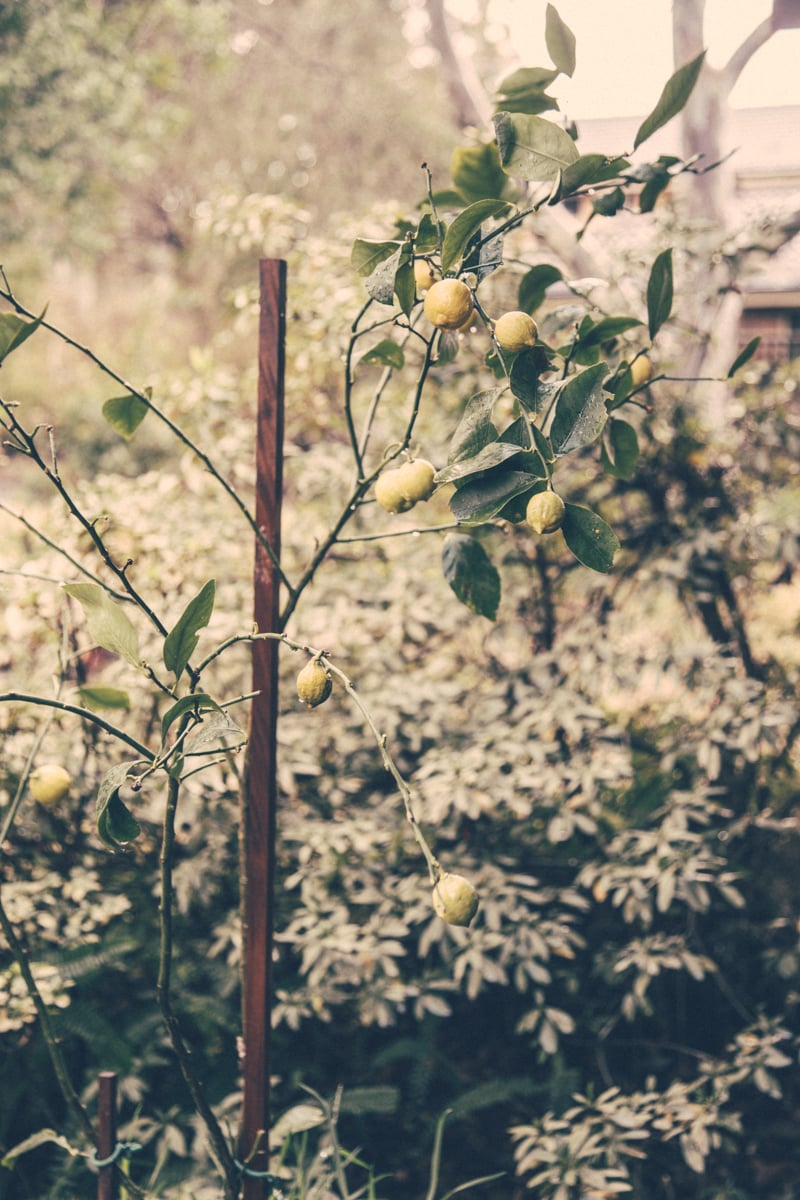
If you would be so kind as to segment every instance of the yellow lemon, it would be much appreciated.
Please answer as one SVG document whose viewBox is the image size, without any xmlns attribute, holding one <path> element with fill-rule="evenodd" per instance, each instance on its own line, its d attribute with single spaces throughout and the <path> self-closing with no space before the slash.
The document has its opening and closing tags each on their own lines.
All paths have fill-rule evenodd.
<svg viewBox="0 0 800 1200">
<path fill-rule="evenodd" d="M 300 700 L 309 708 L 317 707 L 329 697 L 332 689 L 332 681 L 329 673 L 317 658 L 305 665 L 298 674 L 296 681 L 297 694 Z"/>
<path fill-rule="evenodd" d="M 552 533 L 561 527 L 565 513 L 565 504 L 561 497 L 549 490 L 533 495 L 527 504 L 525 518 L 527 523 L 537 534 Z"/>
<path fill-rule="evenodd" d="M 434 886 L 432 895 L 433 907 L 436 913 L 450 924 L 461 926 L 469 925 L 477 910 L 479 902 L 477 892 L 467 879 L 457 874 L 443 873 Z"/>
<path fill-rule="evenodd" d="M 42 764 L 31 773 L 29 780 L 29 786 L 31 794 L 38 803 L 48 807 L 56 804 L 68 794 L 72 781 L 70 775 L 60 764 Z"/>
<path fill-rule="evenodd" d="M 454 331 L 468 321 L 472 314 L 474 307 L 472 294 L 468 286 L 460 280 L 453 278 L 446 278 L 434 283 L 426 294 L 423 307 L 426 318 L 437 328 Z"/>
<path fill-rule="evenodd" d="M 397 482 L 404 498 L 411 505 L 428 499 L 435 489 L 435 467 L 425 459 L 417 459 L 405 463 L 398 469 L 399 475 Z"/>
<path fill-rule="evenodd" d="M 538 333 L 538 326 L 531 316 L 524 312 L 515 310 L 504 313 L 494 324 L 494 335 L 498 344 L 502 349 L 512 352 L 517 352 L 536 344 Z"/>
</svg>

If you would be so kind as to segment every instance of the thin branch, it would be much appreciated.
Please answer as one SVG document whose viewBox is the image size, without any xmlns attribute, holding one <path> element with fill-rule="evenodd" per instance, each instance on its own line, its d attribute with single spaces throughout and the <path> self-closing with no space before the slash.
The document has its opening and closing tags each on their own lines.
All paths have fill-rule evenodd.
<svg viewBox="0 0 800 1200">
<path fill-rule="evenodd" d="M 170 777 L 167 802 L 164 816 L 160 857 L 160 937 L 158 977 L 156 988 L 159 1006 L 183 1077 L 191 1095 L 195 1107 L 205 1126 L 225 1178 L 224 1187 L 225 1200 L 235 1200 L 239 1193 L 239 1176 L 231 1153 L 221 1128 L 207 1100 L 200 1081 L 194 1073 L 189 1050 L 183 1039 L 177 1018 L 172 1007 L 170 991 L 173 943 L 173 928 L 172 924 L 175 821 L 181 781 Z"/>
<path fill-rule="evenodd" d="M 152 751 L 124 731 L 88 709 L 51 698 L 17 692 L 0 693 L 0 703 L 25 703 L 47 707 L 77 716 L 83 721 L 91 723 L 132 748 L 144 759 L 151 763 L 156 757 Z"/>
<path fill-rule="evenodd" d="M 756 26 L 733 53 L 721 72 L 722 81 L 727 94 L 732 90 L 743 70 L 755 54 L 772 36 L 774 32 L 771 17 L 766 17 L 760 24 Z"/>
<path fill-rule="evenodd" d="M 223 476 L 206 453 L 173 421 L 163 412 L 147 393 L 136 388 L 91 350 L 46 320 L 41 320 L 40 325 L 92 362 L 100 371 L 122 387 L 132 396 L 141 401 L 174 435 L 181 443 L 194 453 L 215 480 L 234 502 L 249 525 L 258 541 L 267 554 L 285 587 L 291 592 L 291 584 L 284 574 L 274 550 L 265 537 L 256 520 L 235 489 Z M 4 271 L 0 266 L 0 277 L 4 285 L 0 290 L 0 296 L 8 302 L 18 314 L 32 320 L 36 319 L 35 314 L 19 302 L 12 291 Z"/>
</svg>

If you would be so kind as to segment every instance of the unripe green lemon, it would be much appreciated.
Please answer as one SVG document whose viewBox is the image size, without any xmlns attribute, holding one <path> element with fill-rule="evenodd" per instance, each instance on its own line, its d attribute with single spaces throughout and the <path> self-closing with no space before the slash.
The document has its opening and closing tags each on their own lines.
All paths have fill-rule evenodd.
<svg viewBox="0 0 800 1200">
<path fill-rule="evenodd" d="M 414 502 L 406 497 L 403 484 L 402 467 L 387 470 L 382 473 L 375 482 L 375 498 L 380 507 L 390 513 L 404 512 L 411 508 Z"/>
<path fill-rule="evenodd" d="M 634 388 L 642 386 L 651 378 L 653 371 L 652 363 L 646 355 L 641 355 L 633 361 L 630 367 L 631 381 Z"/>
<path fill-rule="evenodd" d="M 414 259 L 414 275 L 416 292 L 420 295 L 430 289 L 436 281 L 436 277 L 430 264 L 425 259 L 419 258 Z"/>
<path fill-rule="evenodd" d="M 429 461 L 422 459 L 405 462 L 398 470 L 399 477 L 398 482 L 404 498 L 411 505 L 428 499 L 435 489 L 435 468 Z"/>
<path fill-rule="evenodd" d="M 537 534 L 552 533 L 561 527 L 565 513 L 565 504 L 561 497 L 552 491 L 548 490 L 533 495 L 527 504 L 525 518 L 527 523 Z"/>
<path fill-rule="evenodd" d="M 524 312 L 515 310 L 504 313 L 494 324 L 494 335 L 498 344 L 502 349 L 512 352 L 517 352 L 535 345 L 538 335 L 538 326 L 531 316 Z"/>
<path fill-rule="evenodd" d="M 427 292 L 424 301 L 424 312 L 427 319 L 437 328 L 454 331 L 470 319 L 474 308 L 472 294 L 468 286 L 460 280 L 453 278 L 446 278 L 434 283 Z"/>
<path fill-rule="evenodd" d="M 432 894 L 433 907 L 436 913 L 449 924 L 463 926 L 469 925 L 477 910 L 479 902 L 477 892 L 465 877 L 457 874 L 443 873 L 434 886 Z"/>
<path fill-rule="evenodd" d="M 45 806 L 53 806 L 66 796 L 70 788 L 72 780 L 65 768 L 57 764 L 43 764 L 35 769 L 31 774 L 29 780 L 29 787 L 32 795 L 37 802 Z"/>
<path fill-rule="evenodd" d="M 305 665 L 298 674 L 296 681 L 297 694 L 300 700 L 309 708 L 317 707 L 329 697 L 332 689 L 332 681 L 329 673 L 323 666 L 319 660 L 315 659 Z"/>
</svg>

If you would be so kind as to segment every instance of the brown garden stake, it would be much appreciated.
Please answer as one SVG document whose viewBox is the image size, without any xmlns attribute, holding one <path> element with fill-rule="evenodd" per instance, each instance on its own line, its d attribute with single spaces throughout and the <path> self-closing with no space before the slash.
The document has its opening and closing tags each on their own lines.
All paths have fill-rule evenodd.
<svg viewBox="0 0 800 1200">
<path fill-rule="evenodd" d="M 277 801 L 276 740 L 278 701 L 278 641 L 269 639 L 252 643 L 252 686 L 257 694 L 252 702 L 248 760 L 241 805 L 241 866 L 243 882 L 242 915 L 244 967 L 243 980 L 244 1094 L 238 1158 L 243 1168 L 243 1200 L 264 1200 L 270 1193 L 269 1179 L 263 1177 L 269 1167 L 268 1138 L 270 1107 L 270 1048 L 276 805 Z M 254 578 L 254 620 L 260 632 L 279 632 L 279 570 L 283 443 L 286 287 L 286 262 L 263 258 L 259 263 L 260 305 L 258 348 L 258 400 L 256 458 L 256 522 L 264 540 L 256 539 Z"/>
<path fill-rule="evenodd" d="M 110 1159 L 114 1154 L 117 1143 L 117 1118 L 116 1111 L 117 1075 L 113 1072 L 101 1072 L 98 1076 L 98 1131 L 96 1153 L 96 1159 L 100 1162 Z M 113 1163 L 99 1170 L 97 1188 L 97 1200 L 118 1200 L 119 1194 L 117 1167 Z"/>
</svg>

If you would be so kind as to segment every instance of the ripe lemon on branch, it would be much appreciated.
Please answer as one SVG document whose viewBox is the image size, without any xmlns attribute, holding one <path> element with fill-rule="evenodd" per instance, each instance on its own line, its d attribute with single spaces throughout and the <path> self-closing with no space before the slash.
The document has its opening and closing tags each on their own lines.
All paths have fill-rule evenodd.
<svg viewBox="0 0 800 1200">
<path fill-rule="evenodd" d="M 425 459 L 409 460 L 400 466 L 383 472 L 378 478 L 375 484 L 375 500 L 386 512 L 395 513 L 407 511 L 420 501 L 427 500 L 435 489 L 435 467 Z"/>
<path fill-rule="evenodd" d="M 449 924 L 461 926 L 469 925 L 477 910 L 479 902 L 476 890 L 464 876 L 444 872 L 433 886 L 432 899 L 434 911 Z"/>
<path fill-rule="evenodd" d="M 531 316 L 523 311 L 514 310 L 504 313 L 494 324 L 494 336 L 501 349 L 511 352 L 518 352 L 524 349 L 535 345 L 538 337 L 538 326 Z"/>
<path fill-rule="evenodd" d="M 58 764 L 42 764 L 31 773 L 29 780 L 29 786 L 31 794 L 36 801 L 47 808 L 56 804 L 67 795 L 72 783 L 71 777 L 64 767 Z"/>
<path fill-rule="evenodd" d="M 474 309 L 474 303 L 471 290 L 463 281 L 453 278 L 447 278 L 435 282 L 426 293 L 423 308 L 425 316 L 435 327 L 445 330 L 455 330 L 469 321 Z"/>
</svg>

